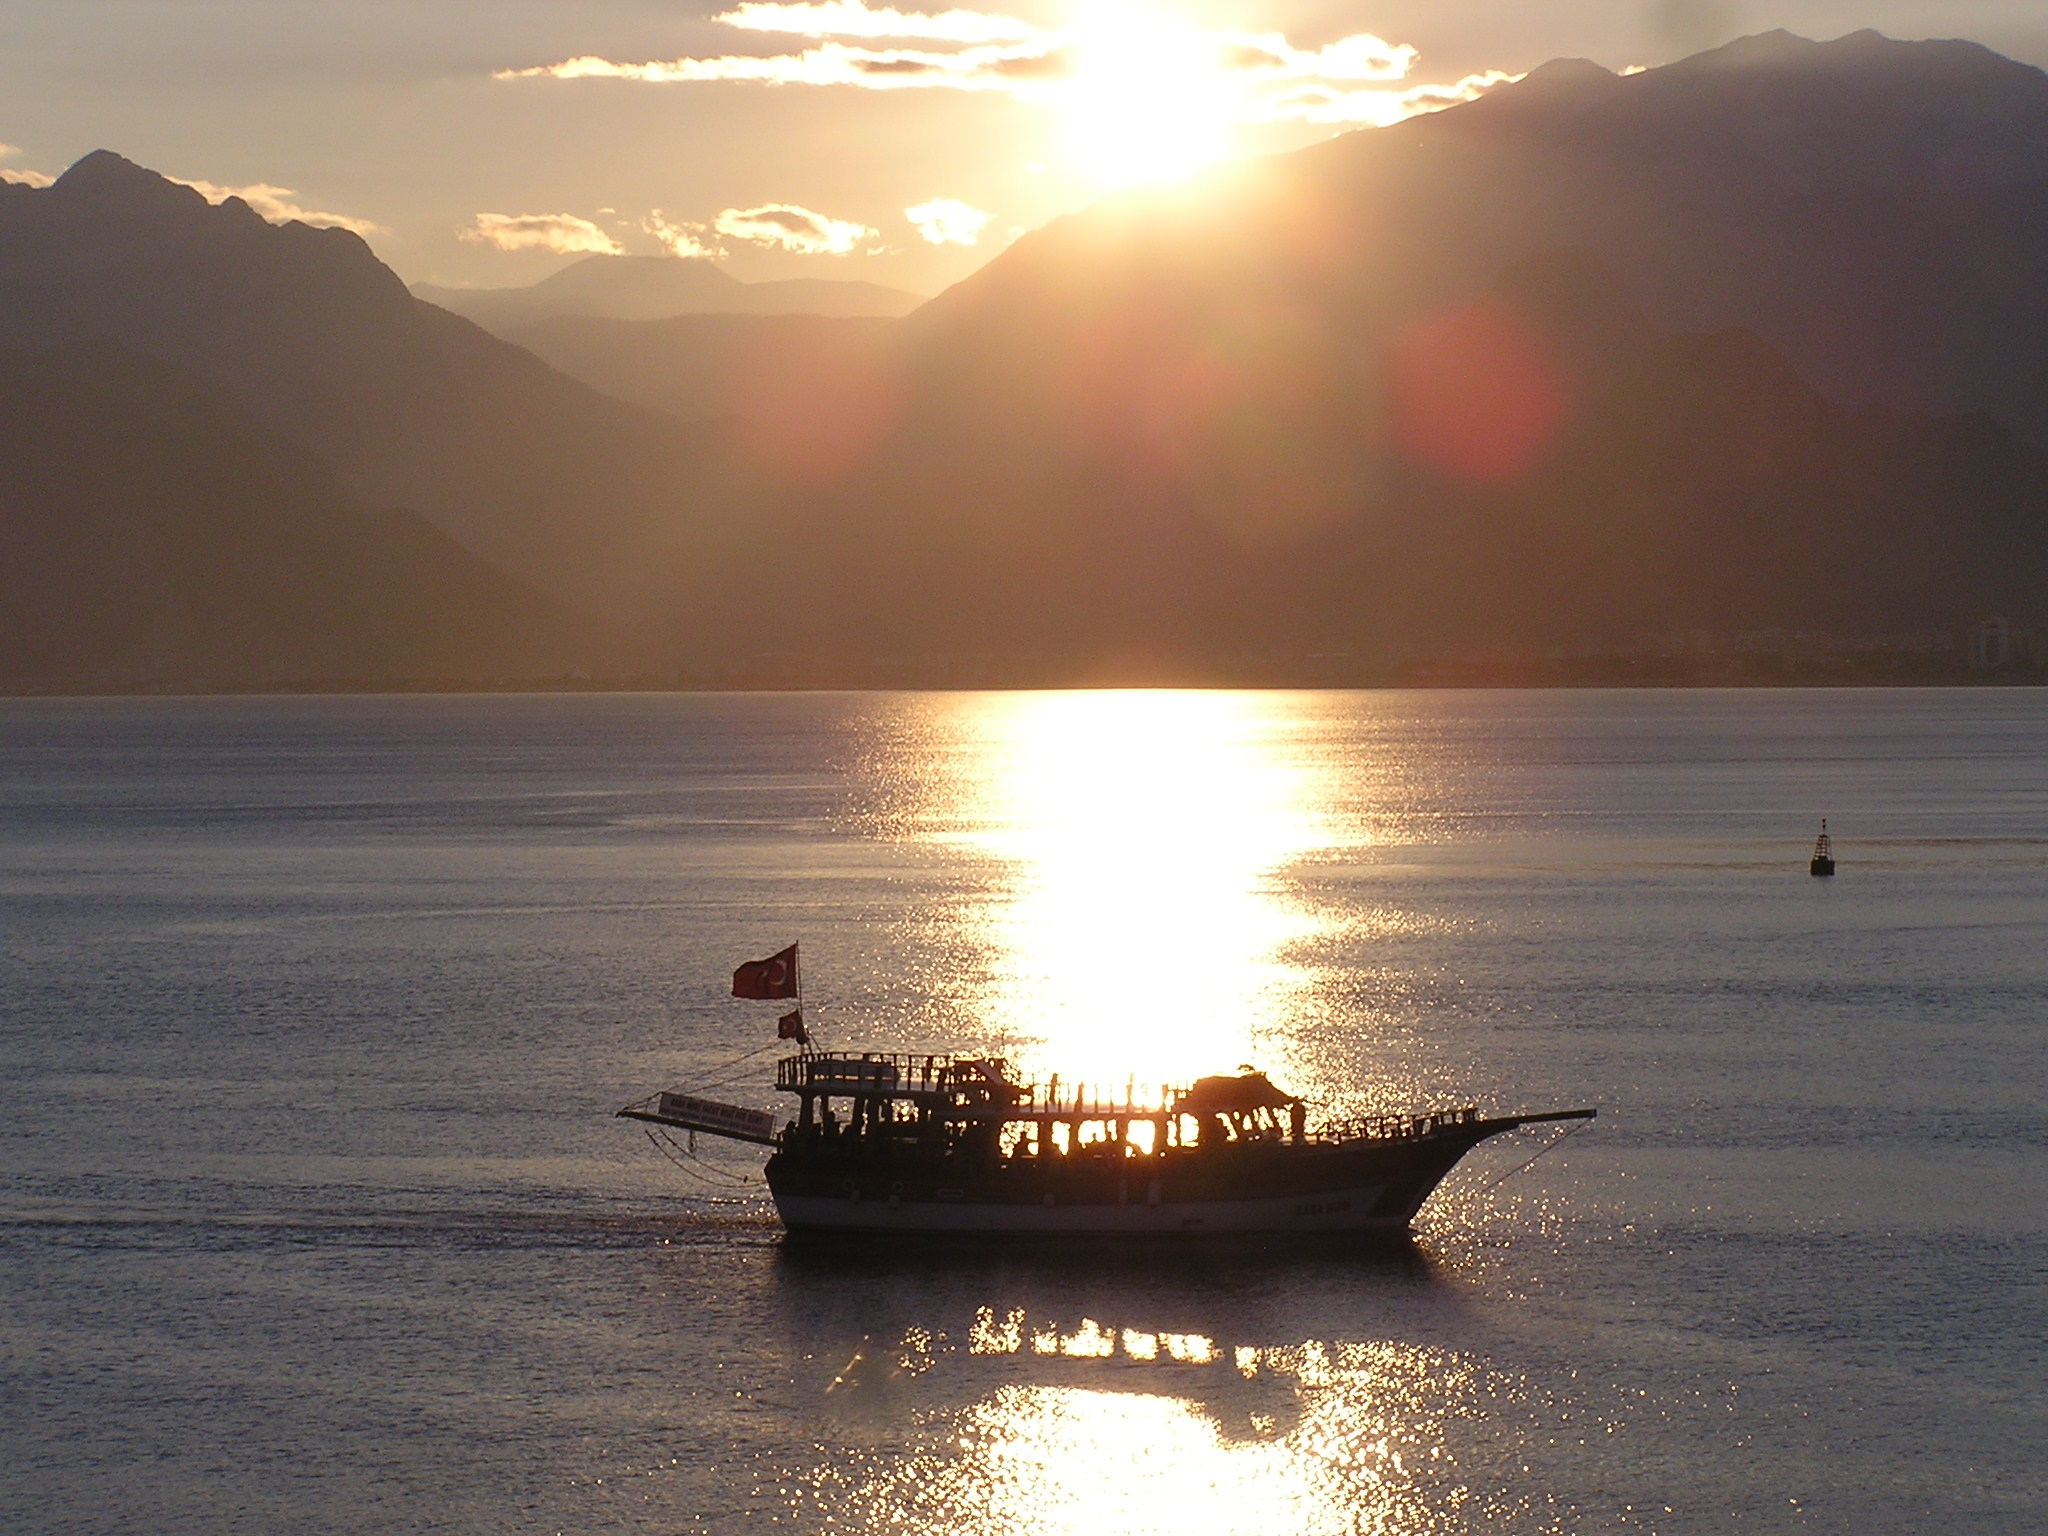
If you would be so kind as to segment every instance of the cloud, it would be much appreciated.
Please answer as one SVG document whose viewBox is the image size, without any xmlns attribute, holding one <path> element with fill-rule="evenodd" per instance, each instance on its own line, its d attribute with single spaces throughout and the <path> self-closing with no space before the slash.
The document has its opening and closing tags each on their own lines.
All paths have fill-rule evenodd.
<svg viewBox="0 0 2048 1536">
<path fill-rule="evenodd" d="M 661 209 L 655 209 L 641 224 L 642 230 L 654 236 L 677 258 L 715 259 L 724 253 L 702 239 L 707 227 L 699 224 L 674 224 L 666 220 Z"/>
<path fill-rule="evenodd" d="M 34 188 L 46 188 L 54 184 L 55 177 L 38 171 L 27 169 L 0 169 L 0 182 L 25 185 Z"/>
<path fill-rule="evenodd" d="M 560 254 L 624 254 L 620 244 L 593 222 L 568 213 L 508 215 L 479 212 L 472 227 L 461 231 L 459 237 L 466 242 L 489 245 L 501 251 L 541 249 Z"/>
<path fill-rule="evenodd" d="M 1448 84 L 1410 84 L 1418 57 L 1416 48 L 1359 32 L 1317 48 L 1300 48 L 1279 32 L 1206 31 L 1129 12 L 1084 13 L 1082 23 L 1070 29 L 1041 28 L 1016 17 L 955 8 L 932 14 L 869 6 L 863 0 L 749 0 L 713 19 L 739 30 L 820 39 L 800 52 L 768 55 L 738 54 L 625 63 L 588 55 L 555 63 L 497 71 L 495 78 L 613 79 L 664 84 L 719 81 L 876 90 L 943 89 L 1002 93 L 1019 100 L 1057 106 L 1077 92 L 1099 104 L 1129 84 L 1132 100 L 1203 99 L 1221 123 L 1385 124 L 1468 100 L 1518 76 L 1491 70 Z M 954 47 L 868 47 L 892 39 Z"/>
<path fill-rule="evenodd" d="M 941 52 L 901 49 L 872 49 L 829 42 L 795 55 L 738 55 L 626 63 L 585 56 L 550 65 L 497 72 L 500 80 L 539 77 L 562 79 L 608 78 L 659 84 L 737 81 L 780 85 L 847 86 L 870 89 L 931 88 L 1000 91 L 1021 95 L 1018 83 L 1047 74 L 1050 50 L 1041 45 L 1024 48 L 988 46 Z"/>
<path fill-rule="evenodd" d="M 934 199 L 905 210 L 905 214 L 926 242 L 937 245 L 950 244 L 969 246 L 976 244 L 991 215 L 955 199 Z"/>
<path fill-rule="evenodd" d="M 834 219 L 793 205 L 771 204 L 745 210 L 729 208 L 718 214 L 712 225 L 720 235 L 801 253 L 842 255 L 850 253 L 862 240 L 875 237 L 878 232 L 856 222 Z"/>
<path fill-rule="evenodd" d="M 1473 100 L 1496 86 L 1523 78 L 1520 74 L 1487 70 L 1448 85 L 1421 85 L 1404 90 L 1370 89 L 1345 90 L 1318 83 L 1305 83 L 1263 102 L 1259 121 L 1297 120 L 1323 124 L 1363 124 L 1384 127 L 1414 116 Z"/>
<path fill-rule="evenodd" d="M 965 44 L 1021 42 L 1037 39 L 1044 30 L 1019 18 L 960 9 L 935 14 L 903 12 L 892 7 L 872 8 L 857 0 L 825 0 L 821 3 L 766 3 L 762 0 L 750 0 L 712 19 L 737 29 L 817 38 L 855 37 L 944 41 Z"/>
<path fill-rule="evenodd" d="M 314 227 L 345 229 L 364 237 L 381 232 L 381 226 L 369 221 L 341 214 L 305 208 L 295 201 L 294 189 L 261 183 L 244 186 L 222 186 L 203 180 L 180 178 L 167 178 L 194 189 L 216 205 L 230 197 L 240 198 L 260 216 L 270 222 L 297 221 Z"/>
</svg>

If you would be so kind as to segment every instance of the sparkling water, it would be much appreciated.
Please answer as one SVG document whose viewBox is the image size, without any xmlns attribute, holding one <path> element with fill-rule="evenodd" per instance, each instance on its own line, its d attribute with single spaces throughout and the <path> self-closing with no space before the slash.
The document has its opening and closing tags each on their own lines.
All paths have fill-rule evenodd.
<svg viewBox="0 0 2048 1536">
<path fill-rule="evenodd" d="M 0 702 L 0 1519 L 8 1533 L 888 1531 L 892 1533 L 2011 1532 L 2048 1527 L 2048 694 L 1986 691 L 923 694 L 25 701 Z M 611 1110 L 668 1086 L 771 1109 L 776 1005 L 731 999 L 731 968 L 801 940 L 807 1017 L 826 1046 L 1001 1053 L 1023 1070 L 1116 1089 L 1254 1064 L 1331 1115 L 1452 1105 L 1600 1110 L 1567 1140 L 1535 1127 L 1481 1147 L 1424 1210 L 1412 1252 L 1282 1263 L 1224 1254 L 852 1253 L 783 1247 L 751 1147 L 704 1138 L 657 1144 Z M 1806 874 L 1823 814 L 1841 872 Z"/>
</svg>

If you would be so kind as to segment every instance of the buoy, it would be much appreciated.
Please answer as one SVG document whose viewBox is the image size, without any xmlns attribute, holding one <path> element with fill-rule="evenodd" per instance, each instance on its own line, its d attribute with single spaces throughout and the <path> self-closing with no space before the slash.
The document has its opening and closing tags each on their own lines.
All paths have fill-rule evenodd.
<svg viewBox="0 0 2048 1536">
<path fill-rule="evenodd" d="M 1813 877 L 1832 877 L 1835 872 L 1835 861 L 1832 855 L 1830 838 L 1826 829 L 1826 821 L 1824 817 L 1809 868 Z"/>
</svg>

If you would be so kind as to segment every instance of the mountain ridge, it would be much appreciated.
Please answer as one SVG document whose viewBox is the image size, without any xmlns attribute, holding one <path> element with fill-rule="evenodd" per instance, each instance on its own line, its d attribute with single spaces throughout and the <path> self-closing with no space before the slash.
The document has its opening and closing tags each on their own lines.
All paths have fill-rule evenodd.
<svg viewBox="0 0 2048 1536">
<path fill-rule="evenodd" d="M 26 311 L 60 335 L 124 334 L 219 384 L 337 468 L 362 503 L 415 505 L 472 549 L 617 621 L 644 665 L 702 676 L 886 682 L 928 678 L 933 656 L 993 656 L 1019 680 L 1188 681 L 1242 674 L 1243 658 L 1613 650 L 1654 629 L 1951 630 L 1972 612 L 2048 618 L 2048 470 L 2026 436 L 2048 419 L 2048 78 L 1977 48 L 1855 37 L 1816 45 L 1784 34 L 1632 76 L 1563 61 L 1466 105 L 1175 186 L 1126 192 L 1044 226 L 829 369 L 825 350 L 756 350 L 768 405 L 750 416 L 715 336 L 770 324 L 727 315 L 671 326 L 679 351 L 647 359 L 639 399 L 711 413 L 692 423 L 608 399 L 365 268 L 323 285 L 321 264 L 375 263 L 361 242 L 290 240 L 249 213 L 139 186 L 134 219 L 109 216 L 122 168 L 98 163 L 54 206 L 86 208 L 68 246 L 33 191 L 0 195 L 0 342 Z M 790 335 L 855 334 L 783 316 Z"/>
<path fill-rule="evenodd" d="M 17 690 L 266 687 L 406 682 L 467 683 L 552 679 L 605 663 L 594 625 L 471 555 L 414 513 L 357 508 L 318 459 L 263 427 L 228 396 L 169 365 L 101 345 L 30 352 L 0 347 L 0 583 L 0 686 Z"/>
<path fill-rule="evenodd" d="M 704 258 L 590 255 L 534 284 L 511 288 L 462 289 L 426 284 L 411 285 L 415 296 L 470 319 L 501 337 L 548 320 L 567 318 L 643 321 L 697 314 L 807 314 L 843 318 L 897 318 L 925 302 L 922 296 L 862 281 L 804 278 L 747 283 Z"/>
<path fill-rule="evenodd" d="M 5 186 L 0 217 L 0 345 L 39 348 L 99 341 L 160 358 L 227 390 L 266 425 L 319 454 L 363 505 L 413 506 L 477 554 L 573 602 L 607 613 L 633 601 L 634 571 L 653 581 L 689 543 L 695 510 L 728 497 L 747 472 L 720 449 L 715 435 L 603 396 L 460 318 L 415 299 L 360 238 L 345 230 L 269 224 L 234 198 L 214 207 L 198 194 L 103 150 L 85 158 L 48 189 Z"/>
</svg>

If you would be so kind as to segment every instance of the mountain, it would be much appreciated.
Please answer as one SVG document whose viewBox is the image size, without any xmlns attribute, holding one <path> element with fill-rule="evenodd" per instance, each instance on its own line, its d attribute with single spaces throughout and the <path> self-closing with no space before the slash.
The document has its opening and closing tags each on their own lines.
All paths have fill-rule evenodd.
<svg viewBox="0 0 2048 1536">
<path fill-rule="evenodd" d="M 791 431 L 818 415 L 821 404 L 871 390 L 894 371 L 897 327 L 888 320 L 807 315 L 698 314 L 658 320 L 629 320 L 560 316 L 509 329 L 503 334 L 558 370 L 612 396 L 693 422 L 729 417 L 764 426 L 787 425 Z"/>
<path fill-rule="evenodd" d="M 533 343 L 660 412 L 608 397 L 409 293 L 352 235 L 267 225 L 231 199 L 218 208 L 113 156 L 90 156 L 47 191 L 0 186 L 0 341 L 41 348 L 106 341 L 188 368 L 333 469 L 358 505 L 416 507 L 471 550 L 617 624 L 648 664 L 721 679 L 825 682 L 1282 680 L 1453 655 L 1535 658 L 1688 630 L 1948 631 L 1977 614 L 2048 620 L 2048 175 L 2048 78 L 1967 43 L 1898 44 L 1866 33 L 1819 45 L 1777 33 L 1634 76 L 1566 60 L 1449 111 L 1105 201 L 1023 238 L 965 282 L 873 332 L 821 317 L 536 325 Z"/>
<path fill-rule="evenodd" d="M 1372 203 L 1402 224 L 1401 244 L 1445 263 L 1431 285 L 1566 244 L 1593 252 L 1621 273 L 1660 322 L 1682 330 L 1745 325 L 1781 347 L 1801 374 L 1834 400 L 1904 409 L 1985 412 L 2039 444 L 2048 437 L 2048 75 L 1969 42 L 1897 42 L 1867 31 L 1822 44 L 1774 32 L 1636 76 L 1612 76 L 1582 63 L 1549 66 L 1507 91 L 1387 136 L 1353 135 L 1311 150 L 1299 168 L 1356 222 Z"/>
<path fill-rule="evenodd" d="M 707 510 L 731 505 L 749 475 L 708 433 L 604 397 L 462 319 L 414 298 L 355 234 L 292 223 L 273 227 L 234 197 L 214 207 L 197 193 L 102 150 L 81 160 L 47 189 L 0 184 L 0 343 L 30 350 L 97 342 L 167 361 L 226 391 L 259 420 L 330 465 L 359 505 L 413 507 L 475 553 L 591 611 L 622 615 L 653 592 L 665 600 L 676 566 L 707 550 Z"/>
<path fill-rule="evenodd" d="M 1362 356 L 1332 327 L 1237 299 L 1189 322 L 1186 292 L 1155 269 L 1144 276 L 1156 307 L 1131 294 L 1069 311 L 1037 369 L 1003 384 L 1019 353 L 955 355 L 958 336 L 936 331 L 909 365 L 909 397 L 894 430 L 859 470 L 813 498 L 785 500 L 763 531 L 801 624 L 761 625 L 743 601 L 702 600 L 690 645 L 805 654 L 814 669 L 848 656 L 991 658 L 998 673 L 1128 682 L 1298 676 L 1304 657 L 1349 658 L 1367 669 L 1405 657 L 1480 655 L 1523 659 L 1588 647 L 1617 649 L 1694 627 L 1722 635 L 1775 628 L 1857 635 L 1946 630 L 1977 611 L 2038 618 L 2048 586 L 2048 460 L 1984 417 L 1847 409 L 1824 398 L 1754 332 L 1668 333 L 1643 312 L 1617 275 L 1586 252 L 1556 252 L 1509 267 L 1492 285 Z"/>
<path fill-rule="evenodd" d="M 736 279 L 707 259 L 591 255 L 528 287 L 465 290 L 418 283 L 411 290 L 416 297 L 468 318 L 497 335 L 563 316 L 624 320 L 653 320 L 688 314 L 803 314 L 838 317 L 892 318 L 906 314 L 925 301 L 920 296 L 864 281 L 801 279 L 751 283 Z"/>
<path fill-rule="evenodd" d="M 539 679 L 601 664 L 590 623 L 479 560 L 413 513 L 363 511 L 351 504 L 333 475 L 308 453 L 267 430 L 220 392 L 167 365 L 102 347 L 36 353 L 0 350 L 0 688 L 14 689 L 199 688 Z"/>
<path fill-rule="evenodd" d="M 1076 330 L 1116 306 L 1133 305 L 1166 328 L 1261 312 L 1292 315 L 1366 353 L 1407 324 L 1477 293 L 1509 264 L 1563 248 L 1587 251 L 1619 273 L 1658 324 L 1678 332 L 1747 327 L 1782 349 L 1804 378 L 1841 403 L 1942 412 L 1984 411 L 2033 442 L 2048 444 L 2048 75 L 1968 42 L 1896 42 L 1869 31 L 1818 44 L 1778 31 L 1636 75 L 1618 76 L 1583 60 L 1556 61 L 1473 102 L 1382 129 L 1352 132 L 1291 156 L 1229 168 L 1193 189 L 1130 194 L 1053 223 L 945 294 L 917 319 L 952 331 L 956 350 L 996 345 L 985 374 L 1036 353 L 1116 344 Z"/>
<path fill-rule="evenodd" d="M 1172 187 L 1117 196 L 1038 230 L 898 325 L 881 429 L 849 469 L 772 512 L 814 656 L 964 654 L 1114 659 L 1128 676 L 1198 674 L 1225 655 L 1607 645 L 1661 629 L 1829 626 L 1865 634 L 1950 628 L 1973 611 L 2041 615 L 2043 484 L 2033 448 L 2048 439 L 2048 77 L 1969 43 L 1897 43 L 1868 32 L 1821 44 L 1778 33 L 1630 77 L 1563 60 L 1470 104 Z M 700 603 L 695 644 L 790 647 L 716 594 Z M 1548 265 L 1578 272 L 1579 305 L 1533 313 L 1514 284 Z"/>
</svg>

